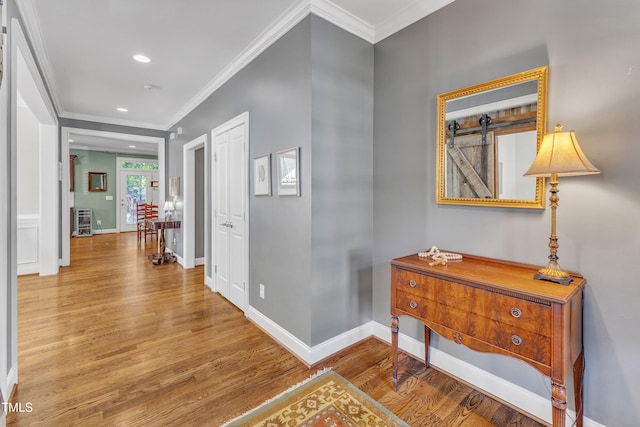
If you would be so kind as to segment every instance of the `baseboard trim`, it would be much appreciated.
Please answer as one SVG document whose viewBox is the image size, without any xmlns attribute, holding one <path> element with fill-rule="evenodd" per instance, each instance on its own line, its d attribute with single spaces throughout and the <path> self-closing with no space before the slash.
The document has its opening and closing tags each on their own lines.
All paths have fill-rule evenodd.
<svg viewBox="0 0 640 427">
<path fill-rule="evenodd" d="M 120 232 L 116 229 L 93 229 L 92 231 L 94 235 L 99 234 L 106 234 L 116 233 Z"/>
<path fill-rule="evenodd" d="M 205 265 L 205 259 L 206 258 L 203 257 L 199 258 L 195 258 L 194 261 L 194 267 L 196 266 Z M 174 253 L 176 257 L 178 263 L 184 268 L 185 268 L 185 263 L 184 258 Z"/>
<path fill-rule="evenodd" d="M 533 417 L 550 424 L 552 419 L 550 398 L 538 395 L 517 385 L 435 348 L 430 348 L 430 364 L 442 371 L 470 384 L 475 388 L 504 402 Z M 310 366 L 370 336 L 374 336 L 388 343 L 392 342 L 390 327 L 379 323 L 375 321 L 371 321 L 312 347 L 303 342 L 251 305 L 245 315 L 302 361 Z M 417 358 L 425 360 L 424 343 L 403 333 L 399 333 L 399 348 Z M 606 427 L 584 416 L 583 427 Z M 575 411 L 567 411 L 566 425 L 572 425 L 575 418 Z M 206 284 L 213 289 L 213 284 Z"/>
<path fill-rule="evenodd" d="M 17 267 L 17 276 L 36 274 L 40 272 L 40 264 L 36 262 L 37 263 L 28 263 L 18 264 Z"/>
<path fill-rule="evenodd" d="M 477 389 L 509 404 L 521 411 L 550 424 L 552 423 L 552 410 L 550 398 L 544 397 L 532 392 L 495 375 L 437 349 L 430 347 L 430 364 L 439 369 L 471 385 Z M 399 348 L 421 360 L 425 359 L 424 343 L 405 334 L 399 332 Z M 374 335 L 385 342 L 391 343 L 391 334 L 390 327 L 374 321 Z M 583 427 L 606 427 L 584 416 L 583 421 Z M 567 410 L 566 425 L 572 426 L 576 416 L 575 411 Z"/>
<path fill-rule="evenodd" d="M 5 386 L 3 392 L 3 396 L 6 402 L 10 402 L 13 397 L 13 395 L 16 390 L 17 382 L 17 375 L 16 370 L 13 366 L 7 374 L 7 376 L 5 379 Z M 3 408 L 0 408 L 0 412 Z"/>
<path fill-rule="evenodd" d="M 213 278 L 208 276 L 205 276 L 205 285 L 210 288 L 211 291 L 216 292 L 215 285 Z"/>
<path fill-rule="evenodd" d="M 184 258 L 174 253 L 173 255 L 176 257 L 176 262 L 183 268 L 185 268 L 185 263 Z"/>
<path fill-rule="evenodd" d="M 352 329 L 312 347 L 303 342 L 259 311 L 254 306 L 249 306 L 246 316 L 269 334 L 277 341 L 305 363 L 310 366 L 363 339 L 373 335 L 373 322 L 369 322 L 356 328 Z"/>
</svg>

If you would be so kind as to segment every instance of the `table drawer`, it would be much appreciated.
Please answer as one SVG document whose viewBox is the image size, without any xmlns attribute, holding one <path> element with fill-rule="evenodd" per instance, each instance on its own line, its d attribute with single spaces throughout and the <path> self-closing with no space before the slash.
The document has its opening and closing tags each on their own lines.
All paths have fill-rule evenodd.
<svg viewBox="0 0 640 427">
<path fill-rule="evenodd" d="M 552 313 L 550 304 L 526 299 L 487 289 L 442 280 L 410 271 L 394 268 L 392 274 L 392 283 L 396 290 L 396 302 L 405 298 L 401 295 L 408 295 L 415 299 L 421 299 L 425 301 L 431 301 L 435 303 L 467 314 L 472 314 L 544 336 L 551 337 Z"/>
<path fill-rule="evenodd" d="M 426 323 L 436 323 L 479 340 L 530 359 L 548 366 L 550 365 L 551 343 L 551 337 L 530 330 L 503 323 L 497 320 L 484 317 L 471 312 L 467 312 L 401 291 L 396 292 L 396 309 Z"/>
</svg>

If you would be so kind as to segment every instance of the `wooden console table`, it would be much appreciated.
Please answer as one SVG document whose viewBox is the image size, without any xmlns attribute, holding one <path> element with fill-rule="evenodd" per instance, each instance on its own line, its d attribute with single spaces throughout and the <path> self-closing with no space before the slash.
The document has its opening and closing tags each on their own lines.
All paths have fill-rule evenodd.
<svg viewBox="0 0 640 427">
<path fill-rule="evenodd" d="M 575 273 L 573 282 L 567 286 L 532 279 L 539 267 L 488 258 L 466 255 L 459 261 L 449 261 L 447 265 L 428 266 L 431 259 L 412 255 L 391 260 L 391 317 L 394 387 L 398 382 L 398 349 L 399 315 L 414 317 L 425 325 L 425 360 L 429 367 L 429 347 L 430 331 L 478 351 L 501 354 L 519 359 L 529 364 L 551 379 L 552 387 L 552 408 L 553 426 L 565 426 L 566 410 L 566 394 L 565 379 L 570 368 L 573 369 L 577 426 L 582 426 L 583 414 L 583 394 L 582 381 L 584 369 L 584 360 L 582 340 L 582 316 L 583 292 L 586 280 Z"/>
<path fill-rule="evenodd" d="M 166 249 L 165 237 L 164 233 L 166 229 L 178 229 L 181 225 L 181 221 L 168 219 L 156 219 L 158 218 L 151 219 L 147 218 L 145 221 L 148 228 L 158 232 L 158 253 L 150 255 L 150 259 L 153 264 L 157 265 L 165 263 L 173 263 L 176 259 L 174 255 L 165 253 Z"/>
</svg>

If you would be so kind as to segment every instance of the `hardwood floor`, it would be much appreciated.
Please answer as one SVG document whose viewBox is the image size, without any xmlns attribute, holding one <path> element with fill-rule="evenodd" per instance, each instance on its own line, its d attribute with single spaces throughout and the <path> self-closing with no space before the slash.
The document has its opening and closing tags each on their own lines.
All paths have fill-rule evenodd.
<svg viewBox="0 0 640 427">
<path fill-rule="evenodd" d="M 271 339 L 228 302 L 204 286 L 203 267 L 184 271 L 178 264 L 155 266 L 144 255 L 155 250 L 155 240 L 142 249 L 137 245 L 135 232 L 71 239 L 72 264 L 55 277 L 22 276 L 18 281 L 19 345 L 19 385 L 11 401 L 30 411 L 8 413 L 7 426 L 157 426 L 216 426 L 250 409 L 315 373 L 318 368 L 329 366 L 413 426 L 536 426 L 540 424 L 457 381 L 405 355 L 401 355 L 401 387 L 394 393 L 391 380 L 390 345 L 373 338 L 360 342 L 310 369 Z"/>
</svg>

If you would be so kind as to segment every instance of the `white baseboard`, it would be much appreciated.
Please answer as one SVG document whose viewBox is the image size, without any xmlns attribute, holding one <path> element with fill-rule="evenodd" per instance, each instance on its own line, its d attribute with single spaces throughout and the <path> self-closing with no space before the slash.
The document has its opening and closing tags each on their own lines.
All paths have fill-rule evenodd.
<svg viewBox="0 0 640 427">
<path fill-rule="evenodd" d="M 194 267 L 196 266 L 205 265 L 205 258 L 203 257 L 199 258 L 195 258 L 194 263 Z M 185 263 L 184 258 L 174 253 L 177 259 L 177 262 L 184 268 Z"/>
<path fill-rule="evenodd" d="M 181 266 L 184 268 L 185 268 L 185 263 L 184 258 L 174 253 L 174 255 L 176 258 L 176 262 Z"/>
<path fill-rule="evenodd" d="M 208 276 L 205 276 L 205 285 L 210 288 L 213 292 L 217 292 L 215 288 L 215 284 L 213 278 Z"/>
<path fill-rule="evenodd" d="M 117 233 L 120 232 L 116 229 L 97 229 L 99 230 L 93 229 L 92 231 L 94 235 L 97 234 L 106 234 Z"/>
<path fill-rule="evenodd" d="M 36 274 L 40 272 L 40 264 L 38 263 L 26 263 L 22 264 L 18 264 L 17 267 L 17 274 L 18 276 L 25 275 Z"/>
<path fill-rule="evenodd" d="M 552 410 L 550 397 L 544 397 L 523 388 L 493 374 L 480 369 L 462 360 L 456 358 L 438 349 L 429 347 L 430 364 L 472 385 L 479 390 L 496 397 L 533 416 L 550 424 L 552 420 Z M 399 332 L 399 348 L 419 359 L 424 360 L 425 356 L 424 343 Z M 391 343 L 391 328 L 374 321 L 374 336 Z M 605 427 L 605 426 L 585 417 L 583 417 L 583 427 Z M 568 410 L 566 420 L 567 427 L 573 425 L 576 413 Z"/>
<path fill-rule="evenodd" d="M 341 350 L 363 339 L 373 335 L 373 326 L 374 322 L 369 322 L 361 326 L 341 334 L 315 346 L 311 347 L 303 342 L 250 305 L 245 315 L 263 329 L 286 348 L 307 364 L 312 365 Z"/>
<path fill-rule="evenodd" d="M 544 397 L 539 395 L 454 357 L 436 348 L 430 348 L 430 364 L 472 385 L 476 388 L 505 402 L 533 416 L 550 424 L 552 420 L 552 413 L 550 397 Z M 374 336 L 386 342 L 391 343 L 391 334 L 390 327 L 374 321 L 369 322 L 312 347 L 306 344 L 256 309 L 250 306 L 246 314 L 248 318 L 262 328 L 283 346 L 307 364 L 312 365 L 353 344 L 367 337 Z M 425 360 L 424 343 L 399 332 L 399 348 L 419 359 Z M 584 427 L 606 427 L 586 417 L 583 422 Z M 575 418 L 575 411 L 567 411 L 566 425 L 572 425 Z M 213 289 L 213 283 L 207 285 Z"/>
</svg>

